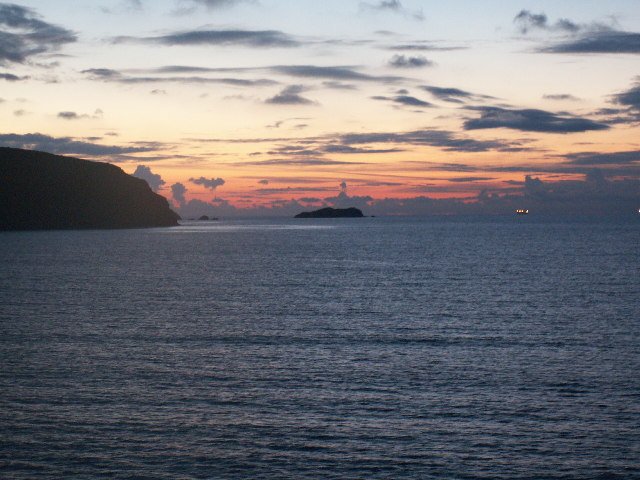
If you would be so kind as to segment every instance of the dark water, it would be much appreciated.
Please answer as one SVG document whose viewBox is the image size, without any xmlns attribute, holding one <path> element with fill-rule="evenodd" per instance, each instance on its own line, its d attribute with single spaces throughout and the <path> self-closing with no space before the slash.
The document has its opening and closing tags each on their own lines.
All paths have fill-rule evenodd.
<svg viewBox="0 0 640 480">
<path fill-rule="evenodd" d="M 370 479 L 640 479 L 640 218 L 528 217 L 378 218 L 339 220 L 273 220 L 196 223 L 172 229 L 66 232 L 0 233 L 0 478 Z"/>
</svg>

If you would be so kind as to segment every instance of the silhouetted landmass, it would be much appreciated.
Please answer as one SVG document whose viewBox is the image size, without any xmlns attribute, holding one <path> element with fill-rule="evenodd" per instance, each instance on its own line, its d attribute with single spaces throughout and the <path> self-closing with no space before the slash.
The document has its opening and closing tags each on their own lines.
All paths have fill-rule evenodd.
<svg viewBox="0 0 640 480">
<path fill-rule="evenodd" d="M 133 228 L 175 226 L 180 217 L 170 209 L 166 199 L 152 191 L 147 182 L 129 175 L 114 165 L 55 155 L 37 151 L 0 147 L 0 230 L 87 229 Z"/>
<path fill-rule="evenodd" d="M 354 207 L 342 209 L 337 209 L 329 207 L 309 212 L 303 212 L 295 216 L 295 218 L 340 218 L 349 217 L 353 218 L 358 217 L 364 217 L 362 211 Z"/>
</svg>

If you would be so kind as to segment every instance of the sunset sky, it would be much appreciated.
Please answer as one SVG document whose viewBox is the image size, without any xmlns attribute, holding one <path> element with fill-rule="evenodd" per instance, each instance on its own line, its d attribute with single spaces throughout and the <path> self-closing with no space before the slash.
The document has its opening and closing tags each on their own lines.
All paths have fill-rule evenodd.
<svg viewBox="0 0 640 480">
<path fill-rule="evenodd" d="M 621 212 L 640 208 L 640 2 L 636 0 L 497 1 L 341 0 L 35 0 L 0 4 L 0 145 L 33 149 L 112 163 L 146 180 L 183 215 L 286 215 L 321 206 L 356 206 L 371 214 L 444 213 L 498 213 L 525 207 L 549 212 L 576 211 Z"/>
</svg>

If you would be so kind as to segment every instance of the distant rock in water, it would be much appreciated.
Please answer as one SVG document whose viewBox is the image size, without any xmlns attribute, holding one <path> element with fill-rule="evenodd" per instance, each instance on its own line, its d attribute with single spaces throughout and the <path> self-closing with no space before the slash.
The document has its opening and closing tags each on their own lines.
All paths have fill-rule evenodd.
<svg viewBox="0 0 640 480">
<path fill-rule="evenodd" d="M 343 209 L 337 209 L 329 207 L 309 212 L 303 212 L 295 216 L 295 218 L 325 218 L 364 217 L 362 211 L 354 207 Z"/>
<path fill-rule="evenodd" d="M 147 182 L 129 175 L 116 166 L 106 163 L 83 160 L 30 150 L 0 147 L 0 230 L 88 229 L 133 228 L 175 226 L 180 217 L 170 209 L 166 199 L 152 191 Z"/>
</svg>

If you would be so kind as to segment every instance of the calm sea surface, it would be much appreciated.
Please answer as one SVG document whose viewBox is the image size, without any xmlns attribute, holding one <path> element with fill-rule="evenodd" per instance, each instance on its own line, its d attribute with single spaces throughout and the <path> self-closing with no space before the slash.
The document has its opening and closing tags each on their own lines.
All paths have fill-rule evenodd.
<svg viewBox="0 0 640 480">
<path fill-rule="evenodd" d="M 640 479 L 640 217 L 528 217 L 425 217 L 316 220 L 273 219 L 190 223 L 169 229 L 0 233 L 0 478 L 13 479 L 175 479 Z"/>
</svg>

